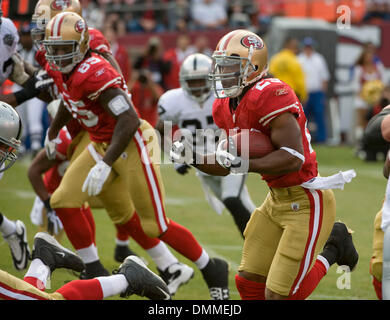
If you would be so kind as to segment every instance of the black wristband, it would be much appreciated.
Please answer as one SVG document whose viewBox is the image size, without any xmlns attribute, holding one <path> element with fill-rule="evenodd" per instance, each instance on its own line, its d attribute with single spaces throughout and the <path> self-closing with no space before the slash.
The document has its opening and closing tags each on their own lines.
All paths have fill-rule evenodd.
<svg viewBox="0 0 390 320">
<path fill-rule="evenodd" d="M 50 196 L 49 198 L 44 201 L 43 200 L 44 205 L 47 210 L 48 211 L 52 211 L 52 209 L 50 205 Z"/>
<path fill-rule="evenodd" d="M 39 89 L 38 91 L 35 87 L 35 79 L 34 77 L 30 77 L 23 86 L 23 87 L 24 88 L 19 91 L 14 93 L 18 105 L 19 105 L 26 101 L 35 97 L 39 94 Z"/>
</svg>

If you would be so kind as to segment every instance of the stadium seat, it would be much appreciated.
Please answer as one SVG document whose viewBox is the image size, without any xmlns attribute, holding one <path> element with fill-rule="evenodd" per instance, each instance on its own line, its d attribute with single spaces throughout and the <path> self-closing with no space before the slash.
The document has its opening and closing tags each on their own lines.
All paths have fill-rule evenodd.
<svg viewBox="0 0 390 320">
<path fill-rule="evenodd" d="M 310 16 L 315 19 L 323 19 L 329 22 L 333 22 L 336 21 L 337 17 L 336 13 L 337 7 L 337 2 L 339 1 L 333 0 L 317 0 L 319 1 L 314 1 L 310 2 Z"/>
<path fill-rule="evenodd" d="M 308 15 L 308 6 L 307 1 L 301 0 L 284 0 L 284 12 L 285 16 L 292 17 L 307 17 Z"/>
<path fill-rule="evenodd" d="M 360 23 L 364 17 L 366 12 L 366 1 L 364 0 L 350 0 L 351 4 L 352 18 L 352 23 Z"/>
</svg>

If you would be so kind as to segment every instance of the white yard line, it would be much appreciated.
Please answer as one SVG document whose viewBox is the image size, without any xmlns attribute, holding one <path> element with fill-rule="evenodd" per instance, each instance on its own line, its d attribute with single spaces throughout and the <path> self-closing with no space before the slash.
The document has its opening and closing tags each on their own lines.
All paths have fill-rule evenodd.
<svg viewBox="0 0 390 320">
<path fill-rule="evenodd" d="M 5 188 L 5 189 L 1 191 L 7 193 L 12 193 L 12 194 L 17 196 L 23 199 L 35 199 L 36 195 L 33 191 L 29 190 L 16 189 L 10 188 Z"/>
</svg>

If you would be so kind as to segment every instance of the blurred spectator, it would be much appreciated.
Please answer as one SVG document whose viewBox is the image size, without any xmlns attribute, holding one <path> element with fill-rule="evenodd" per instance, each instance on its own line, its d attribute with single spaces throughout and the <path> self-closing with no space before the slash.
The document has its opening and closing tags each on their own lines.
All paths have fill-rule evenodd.
<svg viewBox="0 0 390 320">
<path fill-rule="evenodd" d="M 189 24 L 191 20 L 190 9 L 190 5 L 188 0 L 176 0 L 174 1 L 170 1 L 167 12 L 168 20 L 168 26 L 169 30 L 177 30 L 181 32 L 185 31 L 189 28 Z"/>
<path fill-rule="evenodd" d="M 148 42 L 148 44 L 144 52 L 135 62 L 133 66 L 135 70 L 145 69 L 150 70 L 153 81 L 157 83 L 166 90 L 166 88 L 164 81 L 164 76 L 169 72 L 170 68 L 170 63 L 163 60 L 163 49 L 161 41 L 156 37 L 151 37 Z"/>
<path fill-rule="evenodd" d="M 247 28 L 251 25 L 251 21 L 250 17 L 248 13 L 244 11 L 244 8 L 241 3 L 243 1 L 239 0 L 235 0 L 231 5 L 231 12 L 229 18 L 229 26 L 232 28 Z"/>
<path fill-rule="evenodd" d="M 390 4 L 388 0 L 369 0 L 371 1 L 367 1 L 367 12 L 363 19 L 363 22 L 368 23 L 373 23 L 380 22 L 384 20 L 390 21 Z"/>
<path fill-rule="evenodd" d="M 216 0 L 203 0 L 199 1 L 194 1 L 192 5 L 191 12 L 194 25 L 197 29 L 217 29 L 222 28 L 226 25 L 227 21 L 227 11 L 225 6 L 220 2 Z"/>
<path fill-rule="evenodd" d="M 278 78 L 286 83 L 293 89 L 300 100 L 303 104 L 306 101 L 307 97 L 305 82 L 305 76 L 301 65 L 296 55 L 299 53 L 299 41 L 295 38 L 287 38 L 285 42 L 282 50 L 271 58 L 270 63 L 270 72 L 274 77 Z"/>
<path fill-rule="evenodd" d="M 211 57 L 213 53 L 213 51 L 209 46 L 209 39 L 204 35 L 200 34 L 195 40 L 194 43 L 196 50 L 197 53 L 201 53 Z"/>
<path fill-rule="evenodd" d="M 359 150 L 358 151 L 358 156 L 362 159 L 366 161 L 376 161 L 385 159 L 389 148 L 389 143 L 381 143 L 375 144 L 369 136 L 363 134 L 362 142 Z M 382 109 L 390 104 L 390 86 L 388 85 L 381 89 L 377 99 L 373 104 L 374 107 L 368 112 L 367 117 L 367 122 L 374 116 L 379 113 Z M 375 90 L 378 91 L 378 89 Z"/>
<path fill-rule="evenodd" d="M 316 126 L 314 141 L 318 143 L 322 143 L 326 142 L 327 135 L 326 130 L 326 117 L 325 112 L 326 98 L 326 94 L 328 86 L 328 82 L 330 77 L 329 71 L 324 57 L 313 48 L 314 44 L 314 40 L 310 37 L 306 37 L 303 41 L 304 48 L 302 53 L 298 57 L 305 74 L 305 78 L 306 88 L 308 92 L 308 99 L 304 107 L 305 114 L 306 114 L 309 122 L 313 116 Z"/>
<path fill-rule="evenodd" d="M 102 29 L 105 18 L 105 9 L 106 3 L 105 5 L 104 0 L 97 0 L 97 2 L 96 2 L 92 0 L 80 0 L 82 7 L 82 14 L 84 19 L 86 20 L 88 27 L 90 27 L 98 29 Z"/>
<path fill-rule="evenodd" d="M 279 16 L 283 15 L 283 2 L 281 1 L 258 0 L 257 0 L 255 3 L 257 8 L 258 14 L 258 20 L 260 24 L 269 25 L 273 16 Z"/>
<path fill-rule="evenodd" d="M 122 74 L 127 84 L 130 79 L 131 71 L 131 64 L 130 60 L 129 55 L 126 48 L 120 44 L 117 40 L 117 24 L 113 24 L 112 26 L 106 26 L 104 30 L 104 35 L 107 40 L 110 44 L 111 48 L 111 52 L 121 68 Z"/>
<path fill-rule="evenodd" d="M 43 124 L 42 120 L 45 103 L 37 98 L 33 98 L 18 106 L 18 111 L 20 114 L 22 121 L 23 128 L 22 137 L 22 153 L 26 148 L 26 142 L 29 141 L 30 149 L 34 156 L 42 147 Z M 25 61 L 32 65 L 38 66 L 35 60 L 36 50 L 30 34 L 30 26 L 28 25 L 22 25 L 19 31 L 20 37 L 20 44 L 21 48 L 18 52 Z M 22 88 L 15 83 L 13 87 L 13 92 L 20 90 Z"/>
<path fill-rule="evenodd" d="M 166 51 L 163 57 L 164 61 L 169 64 L 169 71 L 164 77 L 165 90 L 173 89 L 180 87 L 179 76 L 180 67 L 185 58 L 191 54 L 196 52 L 196 48 L 191 45 L 190 38 L 186 34 L 182 34 L 177 37 L 176 43 L 176 47 Z"/>
<path fill-rule="evenodd" d="M 126 28 L 126 24 L 119 14 L 117 13 L 109 13 L 111 14 L 107 14 L 107 15 L 104 22 L 104 27 L 101 29 L 105 30 L 107 28 L 111 28 L 115 24 L 116 38 L 119 38 L 126 35 L 127 33 Z"/>
<path fill-rule="evenodd" d="M 372 81 L 378 81 L 385 85 L 386 82 L 385 69 L 382 63 L 375 58 L 375 52 L 372 45 L 366 45 L 363 49 L 361 54 L 357 61 L 353 70 L 352 84 L 355 92 L 356 123 L 355 130 L 355 137 L 359 145 L 364 129 L 367 123 L 367 115 L 372 107 L 372 103 L 363 94 L 363 92 L 367 91 L 367 88 L 373 85 Z"/>
<path fill-rule="evenodd" d="M 135 10 L 133 16 L 133 20 L 130 20 L 127 25 L 127 30 L 131 32 L 160 32 L 165 31 L 164 20 L 164 9 L 162 5 L 162 1 L 156 0 L 136 0 L 133 7 L 138 10 Z"/>
<path fill-rule="evenodd" d="M 157 104 L 159 99 L 164 91 L 157 83 L 153 81 L 152 76 L 149 70 L 143 69 L 133 71 L 133 77 L 132 86 L 128 88 L 132 94 L 132 100 L 141 118 L 147 121 L 154 127 L 156 124 L 158 116 L 157 108 Z"/>
</svg>

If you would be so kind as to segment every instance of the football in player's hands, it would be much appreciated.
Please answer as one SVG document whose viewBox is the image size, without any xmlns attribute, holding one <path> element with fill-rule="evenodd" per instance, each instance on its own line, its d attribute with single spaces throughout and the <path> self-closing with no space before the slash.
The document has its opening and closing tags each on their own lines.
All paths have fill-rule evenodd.
<svg viewBox="0 0 390 320">
<path fill-rule="evenodd" d="M 235 148 L 237 149 L 237 156 L 248 159 L 254 159 L 263 157 L 273 151 L 275 151 L 275 148 L 268 136 L 259 131 L 242 130 L 231 138 L 235 144 Z"/>
</svg>

